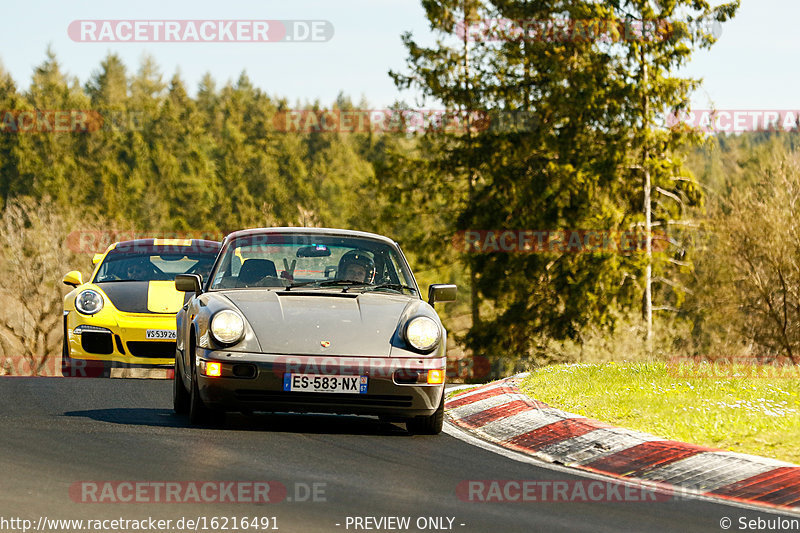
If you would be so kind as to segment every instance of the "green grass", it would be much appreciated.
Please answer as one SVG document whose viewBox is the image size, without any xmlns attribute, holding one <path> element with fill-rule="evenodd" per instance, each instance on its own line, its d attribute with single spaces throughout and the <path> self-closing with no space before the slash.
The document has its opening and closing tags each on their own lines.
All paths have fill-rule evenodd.
<svg viewBox="0 0 800 533">
<path fill-rule="evenodd" d="M 449 399 L 472 390 L 481 386 L 482 385 L 476 385 L 474 386 L 468 387 L 454 391 L 450 391 L 446 392 L 446 399 Z"/>
<path fill-rule="evenodd" d="M 536 369 L 520 385 L 525 393 L 554 407 L 631 429 L 639 430 L 665 438 L 800 463 L 800 367 L 778 369 L 764 366 L 653 362 L 647 363 L 612 363 L 557 365 Z"/>
</svg>

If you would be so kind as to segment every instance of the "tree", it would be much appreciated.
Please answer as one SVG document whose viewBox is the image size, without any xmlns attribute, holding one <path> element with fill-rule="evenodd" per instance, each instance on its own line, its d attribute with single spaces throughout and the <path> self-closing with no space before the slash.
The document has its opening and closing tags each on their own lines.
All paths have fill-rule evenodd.
<svg viewBox="0 0 800 533">
<path fill-rule="evenodd" d="M 158 199 L 157 211 L 151 212 L 148 218 L 156 221 L 155 227 L 162 230 L 183 231 L 193 230 L 212 231 L 216 229 L 214 225 L 214 202 L 219 193 L 219 189 L 212 154 L 212 140 L 203 128 L 203 122 L 194 102 L 188 95 L 182 81 L 177 74 L 170 81 L 166 98 L 153 123 L 148 139 L 152 170 L 147 188 L 149 194 Z"/>
<path fill-rule="evenodd" d="M 83 261 L 66 247 L 68 233 L 80 223 L 88 231 L 99 226 L 92 223 L 93 217 L 90 213 L 73 211 L 67 213 L 51 198 L 18 197 L 7 202 L 0 219 L 0 246 L 2 250 L 0 289 L 4 305 L 0 317 L 0 347 L 2 359 L 0 366 L 13 373 L 38 375 L 47 372 L 49 362 L 59 355 L 62 337 L 61 318 L 63 287 L 61 280 L 64 274 L 82 264 L 90 266 L 84 255 Z"/>
<path fill-rule="evenodd" d="M 763 162 L 753 186 L 732 188 L 727 197 L 716 197 L 711 207 L 704 241 L 704 257 L 698 264 L 689 307 L 698 339 L 702 342 L 711 337 L 710 348 L 716 352 L 720 345 L 731 345 L 736 352 L 720 354 L 725 356 L 752 355 L 762 361 L 782 360 L 800 364 L 800 235 L 796 222 L 800 213 L 800 154 L 796 152 Z"/>
<path fill-rule="evenodd" d="M 37 126 L 33 132 L 17 133 L 19 150 L 18 163 L 19 178 L 25 188 L 37 196 L 51 195 L 59 203 L 67 204 L 71 202 L 80 203 L 82 194 L 92 185 L 76 158 L 76 134 L 71 131 L 61 132 Z M 53 51 L 48 48 L 46 60 L 35 69 L 29 89 L 17 110 L 48 113 L 56 112 L 69 113 L 90 109 L 89 99 L 78 84 L 77 80 L 64 73 Z"/>
<path fill-rule="evenodd" d="M 92 109 L 102 120 L 100 129 L 78 137 L 76 141 L 80 164 L 91 181 L 82 192 L 81 203 L 97 206 L 111 218 L 122 222 L 141 214 L 130 198 L 135 197 L 142 191 L 141 184 L 131 178 L 134 155 L 132 146 L 138 124 L 134 121 L 135 112 L 129 108 L 128 81 L 125 67 L 118 55 L 110 54 L 102 62 L 99 70 L 95 72 L 85 86 L 85 90 L 91 101 Z"/>
<path fill-rule="evenodd" d="M 688 176 L 681 157 L 681 149 L 685 144 L 698 141 L 697 134 L 685 128 L 664 129 L 665 115 L 670 111 L 674 113 L 687 107 L 690 95 L 700 84 L 699 80 L 678 77 L 675 72 L 687 63 L 694 51 L 712 46 L 716 39 L 711 26 L 726 21 L 734 15 L 739 6 L 739 0 L 713 7 L 706 0 L 674 0 L 666 3 L 649 0 L 617 0 L 609 3 L 614 19 L 623 23 L 623 49 L 614 55 L 614 67 L 621 79 L 629 80 L 618 94 L 622 119 L 632 126 L 626 149 L 629 162 L 626 171 L 641 174 L 642 183 L 643 226 L 646 238 L 642 312 L 646 326 L 646 342 L 652 342 L 653 278 L 652 228 L 656 225 L 665 228 L 681 219 L 687 206 L 699 202 L 700 195 L 693 177 Z M 658 270 L 658 279 L 665 281 L 669 288 L 678 288 L 678 284 L 669 281 L 663 263 Z"/>
<path fill-rule="evenodd" d="M 519 127 L 444 138 L 427 157 L 439 168 L 418 173 L 453 185 L 449 188 L 426 180 L 427 190 L 446 197 L 452 207 L 452 230 L 479 229 L 632 229 L 640 224 L 649 230 L 644 212 L 651 208 L 642 196 L 643 177 L 668 198 L 679 198 L 676 206 L 658 198 L 656 222 L 680 219 L 682 207 L 700 200 L 691 178 L 686 179 L 674 151 L 691 136 L 691 132 L 653 132 L 656 116 L 684 104 L 693 82 L 675 77 L 673 72 L 693 52 L 678 24 L 675 39 L 663 39 L 651 50 L 654 40 L 614 32 L 634 20 L 654 17 L 643 1 L 586 2 L 499 0 L 491 2 L 436 1 L 423 2 L 433 29 L 442 36 L 433 47 L 424 48 L 405 35 L 410 74 L 393 74 L 399 87 L 418 87 L 424 95 L 459 109 L 476 109 L 536 118 Z M 613 327 L 615 309 L 625 310 L 639 305 L 646 290 L 636 280 L 649 281 L 649 254 L 522 254 L 480 253 L 466 259 L 472 271 L 473 321 L 469 339 L 473 351 L 516 359 L 536 354 L 537 338 L 576 339 L 587 324 Z M 458 20 L 468 27 L 474 19 L 551 21 L 555 19 L 612 21 L 610 42 L 592 38 L 514 38 L 509 34 L 497 39 L 468 43 L 464 33 L 459 40 Z M 669 17 L 693 9 L 722 22 L 736 10 L 732 3 L 713 10 L 701 1 L 666 2 L 660 16 Z M 710 45 L 712 38 L 701 38 L 699 45 Z M 640 67 L 652 63 L 650 76 Z"/>
<path fill-rule="evenodd" d="M 6 199 L 13 193 L 22 194 L 31 193 L 31 184 L 22 178 L 20 174 L 20 165 L 21 149 L 19 145 L 19 136 L 11 132 L 6 131 L 6 120 L 7 116 L 14 126 L 13 111 L 20 107 L 21 96 L 17 90 L 16 85 L 8 72 L 0 65 L 0 109 L 3 115 L 0 119 L 0 123 L 3 133 L 0 137 L 0 200 L 5 204 Z"/>
</svg>

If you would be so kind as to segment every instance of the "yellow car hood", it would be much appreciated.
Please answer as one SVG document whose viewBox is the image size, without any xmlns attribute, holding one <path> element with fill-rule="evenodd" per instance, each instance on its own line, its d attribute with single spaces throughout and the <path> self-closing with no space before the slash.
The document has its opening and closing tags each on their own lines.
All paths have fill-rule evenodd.
<svg viewBox="0 0 800 533">
<path fill-rule="evenodd" d="M 177 313 L 184 303 L 188 293 L 176 291 L 174 281 L 116 281 L 96 284 L 96 287 L 102 291 L 119 311 L 134 313 L 150 313 L 173 314 Z"/>
</svg>

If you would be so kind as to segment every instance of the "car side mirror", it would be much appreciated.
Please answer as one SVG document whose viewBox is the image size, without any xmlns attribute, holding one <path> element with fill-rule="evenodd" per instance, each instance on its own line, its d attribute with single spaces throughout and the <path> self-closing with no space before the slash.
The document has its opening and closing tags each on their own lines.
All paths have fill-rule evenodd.
<svg viewBox="0 0 800 533">
<path fill-rule="evenodd" d="M 202 291 L 201 284 L 202 280 L 201 276 L 197 274 L 178 274 L 175 279 L 175 286 L 177 291 L 186 292 L 193 292 L 198 296 Z"/>
<path fill-rule="evenodd" d="M 105 255 L 101 253 L 98 253 L 94 254 L 92 261 L 93 264 L 97 264 L 103 257 Z"/>
<path fill-rule="evenodd" d="M 429 286 L 428 295 L 428 303 L 433 306 L 436 302 L 452 302 L 456 300 L 457 296 L 457 286 L 453 284 L 433 284 Z"/>
<path fill-rule="evenodd" d="M 70 286 L 76 287 L 83 284 L 82 279 L 82 274 L 78 271 L 71 271 L 66 274 L 62 280 L 63 283 Z"/>
</svg>

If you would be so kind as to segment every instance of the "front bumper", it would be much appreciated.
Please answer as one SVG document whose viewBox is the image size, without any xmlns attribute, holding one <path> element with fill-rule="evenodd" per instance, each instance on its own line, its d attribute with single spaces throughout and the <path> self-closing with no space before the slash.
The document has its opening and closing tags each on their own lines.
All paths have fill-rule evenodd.
<svg viewBox="0 0 800 533">
<path fill-rule="evenodd" d="M 173 366 L 175 353 L 175 340 L 150 340 L 146 338 L 146 329 L 176 330 L 175 314 L 155 314 L 115 312 L 112 316 L 106 316 L 102 318 L 83 315 L 72 309 L 63 317 L 68 351 L 64 358 L 79 361 L 101 361 L 112 367 L 147 368 Z M 91 330 L 76 335 L 75 330 L 79 326 L 88 326 Z"/>
<path fill-rule="evenodd" d="M 445 384 L 417 383 L 414 378 L 431 370 L 444 370 L 447 358 L 408 358 L 333 356 L 320 357 L 243 353 L 197 349 L 197 361 L 217 361 L 222 363 L 222 377 L 206 377 L 197 369 L 197 375 L 200 398 L 211 408 L 229 411 L 305 412 L 375 415 L 397 420 L 432 415 L 439 406 Z M 366 376 L 368 381 L 366 394 L 284 391 L 284 376 L 288 374 L 342 375 Z"/>
</svg>

